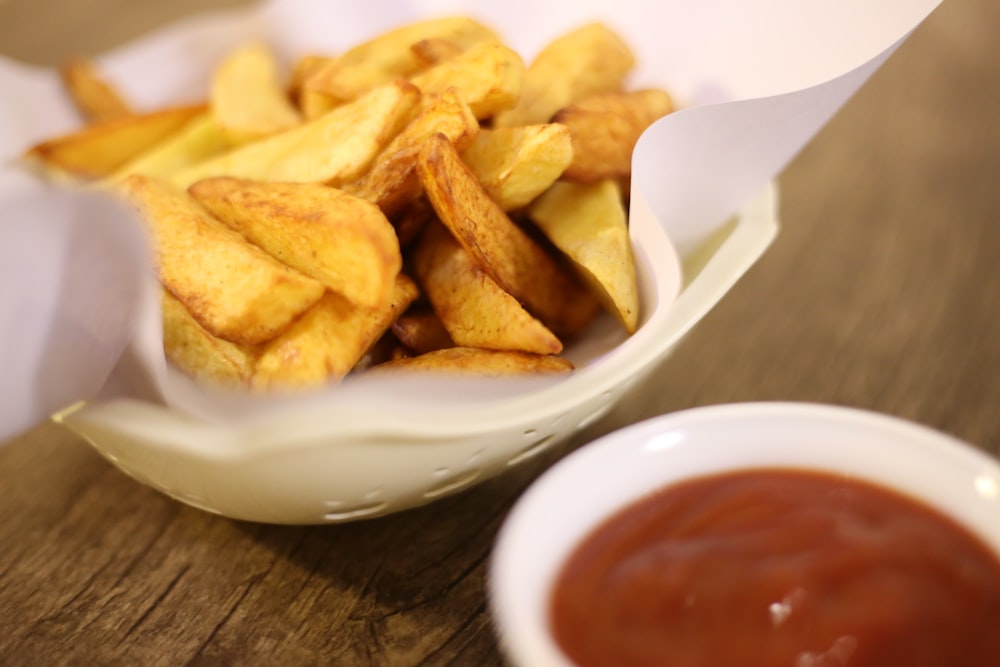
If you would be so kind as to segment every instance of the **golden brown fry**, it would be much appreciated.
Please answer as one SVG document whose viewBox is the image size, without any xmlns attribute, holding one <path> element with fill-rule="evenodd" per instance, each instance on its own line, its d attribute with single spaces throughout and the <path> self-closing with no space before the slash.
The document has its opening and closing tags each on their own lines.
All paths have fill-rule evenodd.
<svg viewBox="0 0 1000 667">
<path fill-rule="evenodd" d="M 462 152 L 462 159 L 470 168 L 490 196 L 506 211 L 520 208 L 528 204 L 557 180 L 574 158 L 569 130 L 558 123 L 517 127 L 482 130 L 468 148 Z"/>
<path fill-rule="evenodd" d="M 443 134 L 461 151 L 470 144 L 479 130 L 479 125 L 469 108 L 454 91 L 450 90 L 430 101 L 416 117 L 412 120 L 374 160 L 368 172 L 359 180 L 342 186 L 345 191 L 377 204 L 387 215 L 393 216 L 420 195 L 420 186 L 416 174 L 417 157 L 423 145 L 429 137 L 437 133 Z"/>
<path fill-rule="evenodd" d="M 255 348 L 235 344 L 214 336 L 200 325 L 179 300 L 163 288 L 162 295 L 163 341 L 166 357 L 179 368 L 198 380 L 225 385 L 247 385 L 252 374 L 256 355 Z"/>
<path fill-rule="evenodd" d="M 522 96 L 514 109 L 498 114 L 494 121 L 496 127 L 525 125 L 549 122 L 557 111 L 587 96 L 619 90 L 635 62 L 633 54 L 622 39 L 602 23 L 592 23 L 560 36 L 548 44 L 527 68 Z"/>
<path fill-rule="evenodd" d="M 591 184 L 557 183 L 533 203 L 529 209 L 529 216 L 554 244 L 569 257 L 608 311 L 616 316 L 630 334 L 638 328 L 639 304 L 636 271 L 622 195 L 615 180 L 610 179 Z"/>
<path fill-rule="evenodd" d="M 572 137 L 572 162 L 563 175 L 563 179 L 581 182 L 594 182 L 609 178 L 628 177 L 631 173 L 631 161 L 633 149 L 640 136 L 653 122 L 674 110 L 672 99 L 665 91 L 654 89 L 609 93 L 585 98 L 559 111 L 553 120 L 566 126 Z"/>
<path fill-rule="evenodd" d="M 333 292 L 327 292 L 322 299 L 283 333 L 264 347 L 258 360 L 252 380 L 255 389 L 285 388 L 307 388 L 341 380 L 354 367 L 391 326 L 392 322 L 418 297 L 418 287 L 404 274 L 398 274 L 391 301 L 375 308 L 356 306 Z"/>
<path fill-rule="evenodd" d="M 371 89 L 398 78 L 410 77 L 424 66 L 423 60 L 411 47 L 422 40 L 437 39 L 445 40 L 464 50 L 476 44 L 487 41 L 497 41 L 497 36 L 493 31 L 475 20 L 465 17 L 447 17 L 408 24 L 377 36 L 346 51 L 331 68 L 310 82 L 310 88 L 328 95 L 332 100 L 341 101 L 354 100 Z"/>
<path fill-rule="evenodd" d="M 318 73 L 332 66 L 336 61 L 336 57 L 327 55 L 307 54 L 300 57 L 293 63 L 289 77 L 289 94 L 292 99 L 297 99 L 309 79 Z"/>
<path fill-rule="evenodd" d="M 397 340 L 408 350 L 415 354 L 419 354 L 454 346 L 454 342 L 436 314 L 430 310 L 415 312 L 411 309 L 399 317 L 392 326 L 392 332 Z"/>
<path fill-rule="evenodd" d="M 189 188 L 191 195 L 220 220 L 286 265 L 316 279 L 351 302 L 365 306 L 379 306 L 389 301 L 402 261 L 399 244 L 392 226 L 378 207 L 371 203 L 333 188 L 317 184 L 269 183 L 222 177 L 198 181 Z"/>
<path fill-rule="evenodd" d="M 59 71 L 63 83 L 80 113 L 88 122 L 100 122 L 131 115 L 132 110 L 115 88 L 99 74 L 91 61 L 82 57 L 76 57 L 66 62 Z"/>
<path fill-rule="evenodd" d="M 494 377 L 531 375 L 558 374 L 570 372 L 575 369 L 571 362 L 561 357 L 549 355 L 542 355 L 523 352 L 487 350 L 474 348 L 452 347 L 415 356 L 391 360 L 374 367 L 368 372 L 389 372 L 414 371 Z"/>
<path fill-rule="evenodd" d="M 442 38 L 427 38 L 414 43 L 410 47 L 419 64 L 419 69 L 430 67 L 460 55 L 463 51 L 462 47 L 452 41 Z"/>
<path fill-rule="evenodd" d="M 562 351 L 562 344 L 552 332 L 530 314 L 510 295 L 501 289 L 481 268 L 441 224 L 435 223 L 424 230 L 414 255 L 414 273 L 424 292 L 445 328 L 458 346 L 503 350 L 513 350 L 543 354 L 557 354 Z"/>
<path fill-rule="evenodd" d="M 209 111 L 205 110 L 191 121 L 162 141 L 116 170 L 107 180 L 112 182 L 117 181 L 133 173 L 159 177 L 168 177 L 180 171 L 220 154 L 229 148 L 228 140 Z"/>
<path fill-rule="evenodd" d="M 478 120 L 488 118 L 502 110 L 511 108 L 516 104 L 522 89 L 524 74 L 524 64 L 519 55 L 508 47 L 496 42 L 486 42 L 472 47 L 458 56 L 447 60 L 409 79 L 426 95 L 440 94 L 449 89 L 456 89 Z"/>
<path fill-rule="evenodd" d="M 376 155 L 403 128 L 420 97 L 419 90 L 405 82 L 395 82 L 373 90 L 354 102 L 341 106 L 311 122 L 236 149 L 176 174 L 172 179 L 175 184 L 186 188 L 196 181 L 215 176 L 227 176 L 277 182 L 317 182 L 340 183 L 356 179 L 367 169 Z"/>
<path fill-rule="evenodd" d="M 264 44 L 252 43 L 242 46 L 231 52 L 218 66 L 213 74 L 210 91 L 210 104 L 213 117 L 233 145 L 254 141 L 294 127 L 302 122 L 285 89 L 279 80 L 278 67 L 271 52 Z"/>
<path fill-rule="evenodd" d="M 462 246 L 500 287 L 522 303 L 535 316 L 559 336 L 570 336 L 578 332 L 592 319 L 599 307 L 593 295 L 579 283 L 571 271 L 562 265 L 510 219 L 485 191 L 445 137 L 437 135 L 429 140 L 421 153 L 418 168 L 421 183 L 438 216 Z"/>
<path fill-rule="evenodd" d="M 128 161 L 162 141 L 199 115 L 204 110 L 204 106 L 185 106 L 158 111 L 147 114 L 123 116 L 107 121 L 90 125 L 76 132 L 51 139 L 36 145 L 26 153 L 25 159 L 57 174 L 64 174 L 82 180 L 98 179 L 109 175 Z"/>
<path fill-rule="evenodd" d="M 122 191 L 140 213 L 152 236 L 156 261 L 162 284 L 181 301 L 198 322 L 214 335 L 236 343 L 252 345 L 272 338 L 321 297 L 324 291 L 322 284 L 283 265 L 214 218 L 189 195 L 159 180 L 139 175 L 131 175 L 121 183 Z"/>
</svg>

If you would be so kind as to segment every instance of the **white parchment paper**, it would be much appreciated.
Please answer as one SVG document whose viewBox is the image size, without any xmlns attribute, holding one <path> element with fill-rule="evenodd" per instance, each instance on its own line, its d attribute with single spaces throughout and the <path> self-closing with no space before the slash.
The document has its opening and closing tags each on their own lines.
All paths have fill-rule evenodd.
<svg viewBox="0 0 1000 667">
<path fill-rule="evenodd" d="M 533 0 L 372 0 L 366 1 L 272 0 L 250 10 L 209 13 L 166 28 L 103 56 L 99 64 L 139 109 L 204 99 L 212 66 L 230 49 L 250 38 L 267 40 L 287 63 L 301 53 L 336 52 L 399 23 L 449 13 L 470 14 L 491 25 L 528 60 L 550 39 L 589 20 L 603 20 L 625 36 L 640 61 L 631 83 L 667 87 L 686 109 L 664 118 L 646 132 L 635 152 L 633 188 L 640 191 L 682 255 L 696 239 L 729 217 L 793 157 L 941 0 L 614 0 L 553 0 L 543 4 Z M 260 401 L 227 396 L 224 407 L 204 390 L 169 370 L 163 358 L 155 285 L 144 238 L 126 210 L 104 197 L 41 184 L 18 165 L 18 157 L 36 141 L 76 128 L 80 122 L 52 71 L 0 58 L 0 391 L 0 442 L 73 402 L 120 396 L 142 397 L 222 421 Z M 303 400 L 342 400 L 336 389 Z"/>
</svg>

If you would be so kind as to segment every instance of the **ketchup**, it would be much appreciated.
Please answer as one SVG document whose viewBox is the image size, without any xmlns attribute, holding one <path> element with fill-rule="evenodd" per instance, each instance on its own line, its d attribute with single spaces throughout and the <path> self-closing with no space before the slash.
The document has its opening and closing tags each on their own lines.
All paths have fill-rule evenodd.
<svg viewBox="0 0 1000 667">
<path fill-rule="evenodd" d="M 671 485 L 616 514 L 591 533 L 568 559 L 554 585 L 550 610 L 551 631 L 564 653 L 579 665 L 687 667 L 1000 667 L 1000 558 L 973 535 L 938 511 L 881 487 L 823 473 L 778 469 L 763 469 L 709 476 Z"/>
</svg>

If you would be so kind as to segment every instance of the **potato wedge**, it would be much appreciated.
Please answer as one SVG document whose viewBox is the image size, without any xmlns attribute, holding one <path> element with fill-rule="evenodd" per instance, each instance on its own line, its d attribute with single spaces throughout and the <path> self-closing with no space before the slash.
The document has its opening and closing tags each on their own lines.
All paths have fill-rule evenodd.
<svg viewBox="0 0 1000 667">
<path fill-rule="evenodd" d="M 263 43 L 247 43 L 229 53 L 213 72 L 210 89 L 210 106 L 214 119 L 233 145 L 238 145 L 266 137 L 299 125 L 302 119 L 293 105 L 285 88 L 279 80 L 278 66 L 270 50 Z"/>
<path fill-rule="evenodd" d="M 258 359 L 251 382 L 254 389 L 295 388 L 306 388 L 339 381 L 354 367 L 391 326 L 392 322 L 420 295 L 416 284 L 404 274 L 399 274 L 396 279 L 393 294 L 389 303 L 373 308 L 354 305 L 335 293 L 329 292 L 281 335 L 265 345 Z"/>
<path fill-rule="evenodd" d="M 412 85 L 405 82 L 395 82 L 374 90 L 353 102 L 339 107 L 315 120 L 259 141 L 243 146 L 178 173 L 170 180 L 184 189 L 199 180 L 216 176 L 226 176 L 280 182 L 340 183 L 358 178 L 370 164 L 379 151 L 394 137 L 407 122 L 420 97 L 419 91 Z"/>
<path fill-rule="evenodd" d="M 540 245 L 512 221 L 485 191 L 470 170 L 461 160 L 453 145 L 443 135 L 434 135 L 424 146 L 418 164 L 418 173 L 425 192 L 440 219 L 489 277 L 525 306 L 527 310 L 560 337 L 574 335 L 589 323 L 599 308 L 596 300 L 569 269 L 561 264 Z"/>
<path fill-rule="evenodd" d="M 488 350 L 475 348 L 453 347 L 415 356 L 391 360 L 373 367 L 369 372 L 390 372 L 415 371 L 492 377 L 555 374 L 567 373 L 574 370 L 572 363 L 562 357 L 521 352 Z"/>
<path fill-rule="evenodd" d="M 88 122 L 100 122 L 131 115 L 132 110 L 119 93 L 108 81 L 101 77 L 90 60 L 82 57 L 69 59 L 58 71 L 66 89 L 80 113 Z"/>
<path fill-rule="evenodd" d="M 414 274 L 424 293 L 450 336 L 458 346 L 500 350 L 510 350 L 548 354 L 557 354 L 562 351 L 562 344 L 556 336 L 491 279 L 441 224 L 435 223 L 424 230 L 414 255 Z"/>
<path fill-rule="evenodd" d="M 482 130 L 468 148 L 462 152 L 462 159 L 470 168 L 490 196 L 507 212 L 527 205 L 556 181 L 573 161 L 573 150 L 569 129 L 557 123 Z"/>
<path fill-rule="evenodd" d="M 624 178 L 630 176 L 632 152 L 641 134 L 654 122 L 674 110 L 673 100 L 666 91 L 655 88 L 635 91 L 610 93 L 587 97 L 562 109 L 554 116 L 553 121 L 567 126 L 572 138 L 572 161 L 563 175 L 563 179 L 581 182 L 594 182 L 610 178 Z"/>
<path fill-rule="evenodd" d="M 532 61 L 525 72 L 523 92 L 515 108 L 497 115 L 493 122 L 495 127 L 506 127 L 550 122 L 556 112 L 574 102 L 590 95 L 615 91 L 621 88 L 627 74 L 635 64 L 635 57 L 623 40 L 603 23 L 591 23 L 554 39 Z"/>
<path fill-rule="evenodd" d="M 292 320 L 320 299 L 325 290 L 321 283 L 283 265 L 213 217 L 189 195 L 160 180 L 133 174 L 121 183 L 122 192 L 138 210 L 152 237 L 156 262 L 161 282 L 187 309 L 198 322 L 214 335 L 236 343 L 251 345 L 270 339 L 287 327 Z"/>
<path fill-rule="evenodd" d="M 391 328 L 393 335 L 410 353 L 419 354 L 455 346 L 454 342 L 436 314 L 431 310 L 415 312 L 411 309 L 396 319 Z"/>
<path fill-rule="evenodd" d="M 426 62 L 411 47 L 422 40 L 437 39 L 444 40 L 463 50 L 481 42 L 498 41 L 497 35 L 487 27 L 468 17 L 446 17 L 407 24 L 379 35 L 346 51 L 323 76 L 310 82 L 310 88 L 325 94 L 335 101 L 348 101 L 353 100 L 370 90 L 395 79 L 409 77 L 421 69 Z"/>
<path fill-rule="evenodd" d="M 418 70 L 430 67 L 460 55 L 463 51 L 462 47 L 452 41 L 442 38 L 426 38 L 412 44 L 410 48 L 419 63 Z"/>
<path fill-rule="evenodd" d="M 529 216 L 553 243 L 570 258 L 608 311 L 620 321 L 630 334 L 638 327 L 639 305 L 636 270 L 627 223 L 627 215 L 620 190 L 615 180 L 608 179 L 597 183 L 580 184 L 561 181 L 555 184 L 529 207 Z"/>
<path fill-rule="evenodd" d="M 472 47 L 456 57 L 449 59 L 414 76 L 409 80 L 426 95 L 440 94 L 449 89 L 456 89 L 478 119 L 488 118 L 503 110 L 513 108 L 521 93 L 524 75 L 524 63 L 520 56 L 510 48 L 495 42 L 487 42 Z"/>
<path fill-rule="evenodd" d="M 303 118 L 308 121 L 318 118 L 339 105 L 341 101 L 336 99 L 316 88 L 315 82 L 323 82 L 326 72 L 330 70 L 336 62 L 336 58 L 320 56 L 304 56 L 297 61 L 292 70 L 290 85 L 290 94 Z"/>
<path fill-rule="evenodd" d="M 204 106 L 186 106 L 162 110 L 146 114 L 124 116 L 88 126 L 74 133 L 57 137 L 35 145 L 25 155 L 26 161 L 42 165 L 43 169 L 70 176 L 76 179 L 87 181 L 107 176 L 131 159 L 160 142 L 194 119 L 204 110 Z"/>
<path fill-rule="evenodd" d="M 167 177 L 220 154 L 229 149 L 229 141 L 217 124 L 210 111 L 206 110 L 167 138 L 123 165 L 106 179 L 110 182 L 117 181 L 133 173 L 159 177 Z"/>
<path fill-rule="evenodd" d="M 352 303 L 365 306 L 381 306 L 390 299 L 402 262 L 399 244 L 392 226 L 378 207 L 371 203 L 333 188 L 316 184 L 270 183 L 221 177 L 199 181 L 189 188 L 190 194 L 217 218 L 284 264 L 317 280 Z"/>
<path fill-rule="evenodd" d="M 470 145 L 479 130 L 479 125 L 472 112 L 454 90 L 449 90 L 435 97 L 423 109 L 379 154 L 363 177 L 341 187 L 346 191 L 376 204 L 389 216 L 395 215 L 420 195 L 420 187 L 416 172 L 417 157 L 423 145 L 429 137 L 437 133 L 445 135 L 460 151 Z"/>
<path fill-rule="evenodd" d="M 163 288 L 162 295 L 163 336 L 164 351 L 168 360 L 197 380 L 215 384 L 239 386 L 248 384 L 254 368 L 256 353 L 255 348 L 239 345 L 214 336 L 198 323 L 179 300 Z"/>
</svg>

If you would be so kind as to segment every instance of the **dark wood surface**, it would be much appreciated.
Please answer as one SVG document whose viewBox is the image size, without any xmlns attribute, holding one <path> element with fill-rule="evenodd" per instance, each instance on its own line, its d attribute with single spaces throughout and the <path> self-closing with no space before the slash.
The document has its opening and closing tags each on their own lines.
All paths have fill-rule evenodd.
<svg viewBox="0 0 1000 667">
<path fill-rule="evenodd" d="M 0 664 L 375 664 L 500 665 L 484 597 L 485 571 L 493 538 L 510 505 L 547 463 L 590 438 L 642 418 L 697 405 L 763 399 L 805 400 L 856 406 L 897 415 L 944 430 L 1000 455 L 1000 52 L 994 45 L 1000 6 L 995 0 L 950 0 L 927 21 L 783 174 L 782 231 L 770 251 L 699 325 L 636 398 L 572 443 L 539 462 L 428 507 L 369 522 L 327 527 L 276 527 L 228 521 L 178 504 L 122 475 L 79 439 L 45 424 L 0 449 Z M 239 2 L 134 3 L 121 0 L 0 0 L 0 52 L 34 62 L 55 63 L 72 53 L 99 51 L 195 7 Z"/>
</svg>

